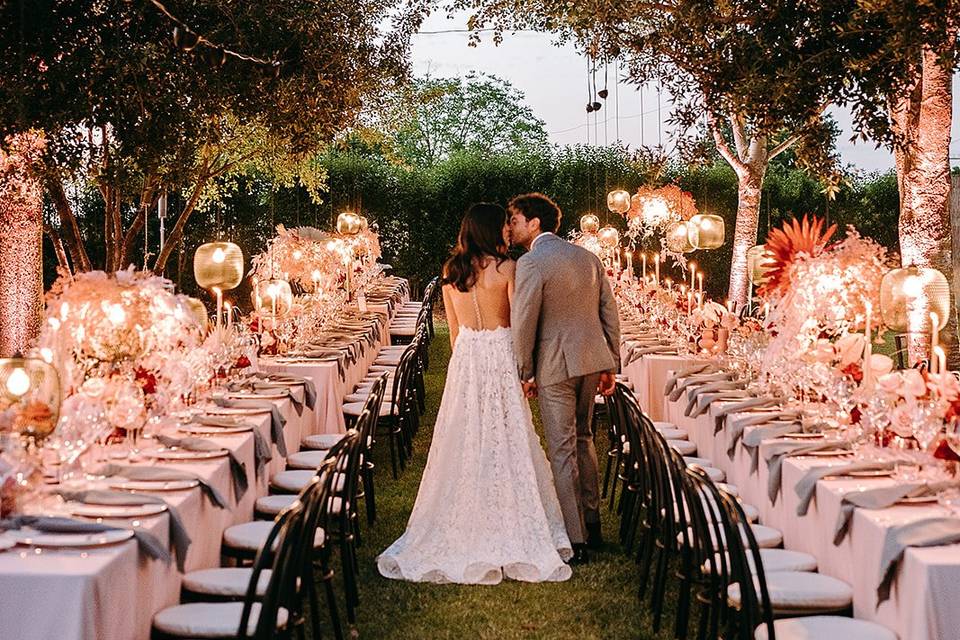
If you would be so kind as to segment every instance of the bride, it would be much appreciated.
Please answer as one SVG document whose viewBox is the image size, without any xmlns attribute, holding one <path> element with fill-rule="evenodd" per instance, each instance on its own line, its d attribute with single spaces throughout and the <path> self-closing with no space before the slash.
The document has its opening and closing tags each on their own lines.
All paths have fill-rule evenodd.
<svg viewBox="0 0 960 640">
<path fill-rule="evenodd" d="M 572 572 L 565 562 L 572 554 L 548 462 L 533 427 L 530 412 L 519 382 L 510 331 L 510 307 L 513 291 L 515 264 L 506 257 L 509 229 L 504 208 L 494 204 L 475 204 L 468 210 L 461 224 L 457 245 L 443 269 L 443 294 L 453 352 L 428 458 L 417 498 L 404 534 L 377 558 L 380 573 L 389 578 L 434 583 L 496 584 L 505 578 L 531 582 L 567 580 Z"/>
</svg>

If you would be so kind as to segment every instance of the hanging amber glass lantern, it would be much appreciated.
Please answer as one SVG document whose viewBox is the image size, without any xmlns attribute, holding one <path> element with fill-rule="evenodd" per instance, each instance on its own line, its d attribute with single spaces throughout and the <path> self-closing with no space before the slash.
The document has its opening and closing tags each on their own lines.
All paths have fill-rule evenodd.
<svg viewBox="0 0 960 640">
<path fill-rule="evenodd" d="M 607 249 L 611 249 L 618 246 L 620 241 L 619 231 L 615 228 L 611 226 L 606 226 L 598 231 L 598 238 L 601 245 L 602 246 Z"/>
<path fill-rule="evenodd" d="M 608 192 L 607 199 L 607 206 L 610 211 L 615 213 L 622 214 L 626 213 L 631 208 L 631 194 L 625 190 L 619 189 Z"/>
<path fill-rule="evenodd" d="M 592 234 L 593 233 L 597 233 L 600 228 L 600 221 L 597 215 L 591 214 L 584 214 L 580 220 L 580 229 L 582 233 Z"/>
<path fill-rule="evenodd" d="M 689 224 L 685 221 L 676 221 L 669 224 L 665 230 L 665 241 L 668 250 L 675 253 L 685 253 L 695 250 L 689 240 Z"/>
<path fill-rule="evenodd" d="M 0 431 L 14 431 L 33 443 L 39 444 L 53 432 L 57 424 L 61 400 L 61 393 L 59 375 L 54 366 L 41 358 L 25 357 L 18 354 L 11 358 L 0 359 Z"/>
<path fill-rule="evenodd" d="M 906 331 L 912 327 L 923 327 L 930 328 L 930 313 L 936 313 L 939 326 L 935 329 L 940 330 L 945 327 L 950 315 L 950 291 L 949 284 L 944 274 L 936 269 L 912 266 L 894 269 L 886 273 L 881 281 L 880 298 L 880 308 L 884 324 L 894 331 Z"/>
<path fill-rule="evenodd" d="M 254 306 L 259 315 L 272 318 L 282 317 L 290 311 L 293 301 L 292 289 L 287 281 L 279 279 L 257 281 L 252 295 Z"/>
<path fill-rule="evenodd" d="M 244 262 L 242 250 L 239 246 L 231 242 L 211 242 L 204 244 L 197 248 L 194 257 L 194 273 L 197 284 L 201 287 L 208 290 L 216 287 L 224 291 L 235 289 L 241 283 L 244 272 Z"/>
<path fill-rule="evenodd" d="M 343 212 L 337 217 L 336 228 L 338 233 L 345 235 L 355 235 L 360 232 L 362 223 L 360 216 L 352 212 Z"/>
<path fill-rule="evenodd" d="M 689 244 L 695 249 L 711 250 L 722 246 L 725 238 L 725 227 L 723 217 L 711 214 L 698 214 L 691 217 L 687 224 Z"/>
<path fill-rule="evenodd" d="M 767 274 L 770 268 L 769 261 L 772 257 L 764 245 L 756 245 L 747 250 L 747 262 L 748 276 L 752 284 L 757 285 L 761 285 L 767 282 L 768 278 Z"/>
</svg>

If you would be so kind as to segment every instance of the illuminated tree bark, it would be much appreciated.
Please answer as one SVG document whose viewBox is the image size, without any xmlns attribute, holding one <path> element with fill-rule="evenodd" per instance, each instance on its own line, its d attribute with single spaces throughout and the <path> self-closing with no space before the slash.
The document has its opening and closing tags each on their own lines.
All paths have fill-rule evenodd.
<svg viewBox="0 0 960 640">
<path fill-rule="evenodd" d="M 0 356 L 8 357 L 19 351 L 26 351 L 38 334 L 42 318 L 43 303 L 42 256 L 42 186 L 29 172 L 30 154 L 41 146 L 40 139 L 30 133 L 7 140 L 11 153 L 0 152 Z"/>
<path fill-rule="evenodd" d="M 949 153 L 952 114 L 951 73 L 940 65 L 934 52 L 925 51 L 919 76 L 915 78 L 908 94 L 892 106 L 891 113 L 895 131 L 902 142 L 894 149 L 900 196 L 899 234 L 902 264 L 940 269 L 952 281 L 952 248 L 949 200 L 950 196 L 950 176 Z M 923 314 L 923 324 L 909 327 L 909 356 L 911 365 L 929 356 L 929 319 Z M 957 333 L 956 314 L 951 314 L 947 329 L 943 334 L 944 346 L 955 363 L 957 359 Z"/>
</svg>

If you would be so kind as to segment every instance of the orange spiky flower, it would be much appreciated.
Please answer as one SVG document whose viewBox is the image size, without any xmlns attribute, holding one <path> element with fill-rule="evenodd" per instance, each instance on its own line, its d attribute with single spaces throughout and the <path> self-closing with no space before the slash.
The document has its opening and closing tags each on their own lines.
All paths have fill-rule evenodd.
<svg viewBox="0 0 960 640">
<path fill-rule="evenodd" d="M 803 254 L 812 257 L 817 255 L 822 251 L 838 227 L 835 223 L 824 231 L 824 220 L 816 217 L 810 218 L 805 214 L 801 222 L 795 218 L 787 222 L 782 229 L 774 229 L 768 236 L 765 246 L 769 256 L 765 263 L 768 267 L 766 274 L 768 279 L 757 291 L 763 296 L 782 290 L 788 284 L 789 268 L 798 255 Z"/>
</svg>

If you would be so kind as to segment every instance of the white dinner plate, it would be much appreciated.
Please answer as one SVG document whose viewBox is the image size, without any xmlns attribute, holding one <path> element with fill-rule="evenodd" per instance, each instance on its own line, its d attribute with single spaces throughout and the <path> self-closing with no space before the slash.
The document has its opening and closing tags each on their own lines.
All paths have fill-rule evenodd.
<svg viewBox="0 0 960 640">
<path fill-rule="evenodd" d="M 866 470 L 857 470 L 849 471 L 846 475 L 856 478 L 879 478 L 892 476 L 894 472 L 892 469 L 868 469 Z"/>
<path fill-rule="evenodd" d="M 205 414 L 212 415 L 222 416 L 239 415 L 249 415 L 271 413 L 271 408 L 247 407 L 214 407 L 203 410 Z"/>
<path fill-rule="evenodd" d="M 89 547 L 115 544 L 132 538 L 134 534 L 133 530 L 117 529 L 96 533 L 47 533 L 28 530 L 9 532 L 18 544 L 31 546 L 61 548 L 80 547 Z"/>
<path fill-rule="evenodd" d="M 230 427 L 222 427 L 198 424 L 184 424 L 177 427 L 183 433 L 203 435 L 228 435 L 244 433 L 252 430 L 254 426 L 247 424 L 240 424 Z"/>
<path fill-rule="evenodd" d="M 787 433 L 782 436 L 783 438 L 794 439 L 821 439 L 825 437 L 824 434 L 820 433 L 791 432 L 793 433 Z"/>
<path fill-rule="evenodd" d="M 128 481 L 123 480 L 110 483 L 110 488 L 122 490 L 135 491 L 178 491 L 191 489 L 200 485 L 197 480 L 144 481 Z"/>
<path fill-rule="evenodd" d="M 228 455 L 227 449 L 221 449 L 210 451 L 195 451 L 184 449 L 170 448 L 158 449 L 160 450 L 149 451 L 144 453 L 145 457 L 160 460 L 190 461 L 197 460 L 205 460 L 222 457 Z"/>
<path fill-rule="evenodd" d="M 804 456 L 827 457 L 835 457 L 852 455 L 852 451 L 841 449 L 828 449 L 830 450 L 814 451 L 801 454 Z"/>
<path fill-rule="evenodd" d="M 157 515 L 167 510 L 167 504 L 117 505 L 75 504 L 71 504 L 67 506 L 72 515 L 93 518 L 137 518 Z"/>
<path fill-rule="evenodd" d="M 282 393 L 268 393 L 264 394 L 252 393 L 232 393 L 228 394 L 228 398 L 241 399 L 269 399 L 273 400 L 286 398 L 289 394 L 286 392 Z"/>
<path fill-rule="evenodd" d="M 938 497 L 935 495 L 926 495 L 910 497 L 906 497 L 900 500 L 897 504 L 912 505 L 934 503 L 938 501 Z"/>
</svg>

